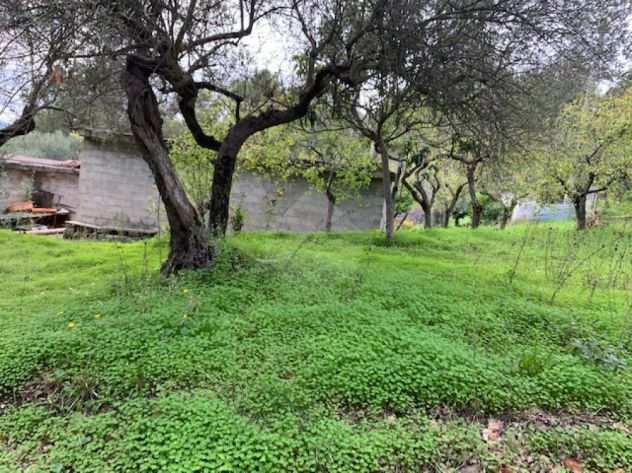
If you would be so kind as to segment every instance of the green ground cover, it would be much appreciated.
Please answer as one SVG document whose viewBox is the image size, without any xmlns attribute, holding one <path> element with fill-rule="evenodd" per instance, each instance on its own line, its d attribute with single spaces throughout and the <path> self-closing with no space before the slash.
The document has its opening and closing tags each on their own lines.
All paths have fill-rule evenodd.
<svg viewBox="0 0 632 473">
<path fill-rule="evenodd" d="M 125 244 L 66 241 L 0 231 L 0 471 L 59 472 L 191 472 L 195 471 L 284 472 L 551 471 L 572 460 L 582 464 L 585 471 L 632 471 L 632 310 L 632 233 L 620 225 L 577 234 L 570 226 L 541 224 L 508 229 L 408 231 L 398 234 L 395 245 L 387 246 L 378 232 L 323 235 L 244 234 L 227 239 L 213 269 L 161 281 L 156 271 L 167 250 L 163 241 Z"/>
</svg>

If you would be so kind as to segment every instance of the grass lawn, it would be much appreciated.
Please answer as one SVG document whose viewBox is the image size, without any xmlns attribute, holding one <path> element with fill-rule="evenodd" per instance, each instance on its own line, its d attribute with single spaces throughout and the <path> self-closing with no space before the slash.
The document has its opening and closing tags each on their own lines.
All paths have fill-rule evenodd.
<svg viewBox="0 0 632 473">
<path fill-rule="evenodd" d="M 122 244 L 66 241 L 0 231 L 0 472 L 63 472 L 483 472 L 580 471 L 632 472 L 632 232 L 612 227 L 577 234 L 571 227 L 539 225 L 508 229 L 406 231 L 398 234 L 395 244 L 387 247 L 377 232 L 326 235 L 242 234 L 223 243 L 217 265 L 207 271 L 161 281 L 156 271 L 167 250 L 164 242 Z"/>
</svg>

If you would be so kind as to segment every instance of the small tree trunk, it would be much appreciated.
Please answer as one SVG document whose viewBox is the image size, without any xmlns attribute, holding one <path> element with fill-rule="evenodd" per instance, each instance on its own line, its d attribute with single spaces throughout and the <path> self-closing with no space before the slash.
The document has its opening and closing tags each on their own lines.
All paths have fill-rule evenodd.
<svg viewBox="0 0 632 473">
<path fill-rule="evenodd" d="M 501 216 L 500 225 L 499 224 L 500 229 L 505 229 L 507 225 L 511 220 L 514 210 L 517 204 L 518 203 L 516 199 L 512 199 L 508 206 L 503 204 L 503 211 Z"/>
<path fill-rule="evenodd" d="M 212 255 L 202 219 L 196 209 L 187 196 L 183 186 L 178 178 L 172 163 L 162 134 L 162 121 L 156 98 L 148 80 L 154 69 L 138 61 L 133 57 L 128 57 L 127 64 L 126 85 L 128 101 L 128 113 L 131 129 L 142 151 L 142 156 L 149 166 L 165 207 L 170 227 L 170 250 L 168 258 L 163 264 L 161 270 L 165 274 L 171 274 L 183 269 L 203 268 L 211 263 Z"/>
<path fill-rule="evenodd" d="M 473 229 L 477 229 L 480 225 L 482 216 L 483 208 L 478 202 L 473 202 L 472 205 L 472 213 L 471 226 Z"/>
<path fill-rule="evenodd" d="M 447 205 L 444 209 L 442 217 L 442 227 L 444 228 L 448 228 L 452 211 L 450 209 Z"/>
<path fill-rule="evenodd" d="M 391 180 L 390 167 L 389 168 L 390 163 L 387 151 L 386 151 L 384 143 L 380 139 L 377 144 L 378 150 L 381 156 L 383 185 L 384 201 L 385 236 L 388 241 L 393 240 L 394 230 L 394 203 Z"/>
<path fill-rule="evenodd" d="M 451 198 L 448 204 L 445 208 L 445 212 L 443 216 L 443 221 L 442 223 L 444 228 L 448 228 L 450 219 L 453 214 L 462 192 L 465 187 L 466 183 L 462 183 L 456 187 L 456 189 L 453 193 L 449 187 L 448 188 L 451 194 Z M 455 225 L 458 226 L 459 220 L 455 221 Z"/>
<path fill-rule="evenodd" d="M 335 208 L 336 199 L 335 195 L 328 190 L 326 194 L 327 196 L 327 211 L 325 223 L 325 231 L 330 232 L 332 228 L 332 224 L 333 216 Z"/>
<path fill-rule="evenodd" d="M 587 225 L 586 210 L 586 195 L 582 195 L 575 198 L 573 201 L 576 217 L 576 230 L 582 230 L 586 229 Z"/>
<path fill-rule="evenodd" d="M 500 229 L 505 229 L 511 217 L 512 209 L 503 206 L 503 210 L 501 216 L 501 218 L 499 224 Z"/>
<path fill-rule="evenodd" d="M 483 207 L 480 203 L 476 194 L 476 180 L 475 175 L 476 167 L 472 165 L 469 165 L 466 172 L 468 185 L 468 189 L 470 196 L 472 211 L 471 227 L 475 229 L 479 227 L 481 222 Z"/>
</svg>

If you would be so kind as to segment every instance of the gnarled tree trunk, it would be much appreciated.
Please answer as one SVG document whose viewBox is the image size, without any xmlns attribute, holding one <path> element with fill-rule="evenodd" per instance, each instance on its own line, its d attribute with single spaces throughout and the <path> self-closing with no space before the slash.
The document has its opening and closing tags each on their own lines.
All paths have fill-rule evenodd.
<svg viewBox="0 0 632 473">
<path fill-rule="evenodd" d="M 154 69 L 153 65 L 145 64 L 142 59 L 130 55 L 127 60 L 126 84 L 128 103 L 128 115 L 132 131 L 142 151 L 142 155 L 151 170 L 165 208 L 170 227 L 170 250 L 168 258 L 163 264 L 161 270 L 165 274 L 171 274 L 180 270 L 202 268 L 208 266 L 212 259 L 212 253 L 202 219 L 194 205 L 190 201 L 176 173 L 168 154 L 168 150 L 162 135 L 162 121 L 156 98 L 149 81 L 151 75 Z"/>
</svg>

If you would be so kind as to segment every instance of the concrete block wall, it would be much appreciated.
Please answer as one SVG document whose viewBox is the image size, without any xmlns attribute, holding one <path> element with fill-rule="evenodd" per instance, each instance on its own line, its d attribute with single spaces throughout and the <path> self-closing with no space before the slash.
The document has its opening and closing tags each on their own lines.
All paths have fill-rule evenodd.
<svg viewBox="0 0 632 473">
<path fill-rule="evenodd" d="M 22 170 L 10 169 L 4 168 L 0 170 L 0 213 L 4 212 L 10 203 L 17 201 L 29 200 L 33 189 L 34 181 L 33 173 Z"/>
<path fill-rule="evenodd" d="M 167 221 L 151 173 L 131 137 L 104 135 L 98 136 L 84 136 L 84 148 L 80 155 L 81 173 L 79 188 L 80 205 L 76 220 L 82 223 L 113 228 L 150 229 L 158 227 L 157 210 L 160 204 L 162 222 Z M 293 179 L 281 183 L 265 176 L 248 172 L 239 172 L 235 179 L 231 196 L 231 212 L 239 207 L 245 214 L 244 230 L 318 231 L 323 229 L 327 207 L 325 194 L 314 190 L 304 179 Z M 367 229 L 379 227 L 382 214 L 382 195 L 381 182 L 375 179 L 371 185 L 356 198 L 340 202 L 335 209 L 332 224 L 333 230 Z"/>
<path fill-rule="evenodd" d="M 157 228 L 157 213 L 160 200 L 151 172 L 134 147 L 110 146 L 106 143 L 94 142 L 86 139 L 83 150 L 80 155 L 81 169 L 79 184 L 79 210 L 75 220 L 84 223 L 110 228 L 123 228 L 149 230 Z"/>
<path fill-rule="evenodd" d="M 61 173 L 37 172 L 34 179 L 35 183 L 34 188 L 37 190 L 42 190 L 54 194 L 53 203 L 54 207 L 62 207 L 67 209 L 76 214 L 79 207 L 79 174 Z"/>
<path fill-rule="evenodd" d="M 264 230 L 313 231 L 323 230 L 327 211 L 327 200 L 324 194 L 311 187 L 307 181 L 297 178 L 284 182 L 275 182 L 267 177 L 248 172 L 241 172 L 234 183 L 231 198 L 231 211 L 239 207 L 245 213 L 244 230 Z M 379 227 L 382 214 L 381 182 L 376 180 L 355 198 L 342 201 L 335 208 L 332 223 L 333 230 L 371 229 Z"/>
</svg>

